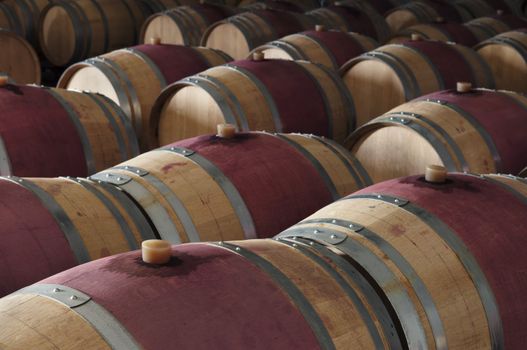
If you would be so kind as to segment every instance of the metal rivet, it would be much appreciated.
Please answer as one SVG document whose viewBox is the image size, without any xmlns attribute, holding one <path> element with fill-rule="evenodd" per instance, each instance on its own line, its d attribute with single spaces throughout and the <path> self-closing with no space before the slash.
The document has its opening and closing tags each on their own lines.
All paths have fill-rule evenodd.
<svg viewBox="0 0 527 350">
<path fill-rule="evenodd" d="M 55 293 L 62 292 L 62 290 L 58 288 L 54 288 L 53 291 Z"/>
<path fill-rule="evenodd" d="M 297 237 L 296 236 L 291 238 L 294 240 L 297 240 Z"/>
<path fill-rule="evenodd" d="M 353 224 L 349 224 L 349 227 L 352 228 L 355 226 Z"/>
<path fill-rule="evenodd" d="M 136 170 L 136 173 L 139 174 L 142 172 L 140 170 Z"/>
<path fill-rule="evenodd" d="M 329 237 L 332 239 L 337 239 L 337 235 L 333 234 Z"/>
<path fill-rule="evenodd" d="M 116 177 L 118 178 L 115 180 L 120 181 L 123 179 L 121 177 Z"/>
<path fill-rule="evenodd" d="M 337 223 L 337 220 L 333 219 L 331 222 L 334 224 Z"/>
<path fill-rule="evenodd" d="M 313 232 L 314 234 L 318 234 L 319 232 L 319 231 L 315 229 Z"/>
<path fill-rule="evenodd" d="M 312 246 L 314 246 L 314 242 L 311 241 L 309 244 Z"/>
<path fill-rule="evenodd" d="M 394 201 L 395 203 L 399 203 L 400 202 L 399 199 L 395 199 Z"/>
<path fill-rule="evenodd" d="M 404 123 L 406 120 L 403 118 L 401 118 L 401 122 Z"/>
<path fill-rule="evenodd" d="M 298 247 L 299 246 L 295 243 L 291 245 L 294 247 Z"/>
<path fill-rule="evenodd" d="M 218 244 L 219 245 L 223 245 L 223 241 L 219 241 Z"/>
<path fill-rule="evenodd" d="M 242 249 L 240 247 L 236 247 L 235 249 L 236 251 L 240 251 Z"/>
<path fill-rule="evenodd" d="M 107 173 L 106 172 L 105 177 L 109 177 L 108 178 L 111 176 L 109 175 L 111 174 Z"/>
<path fill-rule="evenodd" d="M 76 300 L 79 298 L 77 296 L 73 295 L 69 298 L 72 300 Z"/>
<path fill-rule="evenodd" d="M 129 168 L 129 166 L 125 166 L 124 168 L 128 170 Z"/>
<path fill-rule="evenodd" d="M 377 195 L 378 200 L 379 199 L 382 199 L 382 195 Z"/>
</svg>

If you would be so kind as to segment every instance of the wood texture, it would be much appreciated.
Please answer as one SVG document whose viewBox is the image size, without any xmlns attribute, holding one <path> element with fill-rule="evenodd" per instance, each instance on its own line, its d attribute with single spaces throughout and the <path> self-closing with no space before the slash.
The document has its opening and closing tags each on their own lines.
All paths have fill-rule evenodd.
<svg viewBox="0 0 527 350">
<path fill-rule="evenodd" d="M 356 131 L 348 140 L 347 147 L 361 162 L 376 182 L 398 177 L 422 173 L 428 164 L 443 164 L 451 171 L 468 171 L 478 173 L 486 173 L 501 172 L 517 174 L 527 162 L 522 150 L 522 130 L 527 129 L 526 105 L 505 93 L 482 90 L 475 90 L 466 94 L 461 94 L 448 90 L 424 96 L 395 108 Z M 401 118 L 405 119 L 405 124 L 401 122 Z M 496 119 L 496 115 L 503 116 Z"/>
<path fill-rule="evenodd" d="M 258 47 L 252 51 L 249 57 L 255 52 L 263 52 L 266 58 L 273 59 L 305 60 L 315 63 L 320 63 L 333 70 L 337 70 L 347 61 L 365 52 L 375 49 L 378 45 L 373 39 L 357 33 L 347 33 L 336 31 L 327 31 L 310 31 L 289 35 L 283 38 Z"/>
<path fill-rule="evenodd" d="M 54 3 L 44 9 L 42 13 L 42 19 L 39 26 L 39 41 L 45 56 L 51 63 L 57 66 L 65 66 L 96 55 L 132 45 L 137 42 L 141 25 L 147 17 L 137 1 L 131 0 L 116 1 L 108 0 L 98 0 L 93 2 L 88 0 L 76 0 L 71 2 L 64 1 Z"/>
<path fill-rule="evenodd" d="M 453 22 L 439 22 L 435 23 L 422 23 L 410 26 L 397 33 L 390 39 L 388 43 L 393 44 L 401 43 L 410 39 L 414 34 L 418 35 L 424 39 L 437 40 L 447 42 L 452 42 L 471 47 L 489 38 L 487 32 L 480 27 L 476 26 L 470 26 Z"/>
<path fill-rule="evenodd" d="M 380 115 L 400 104 L 427 93 L 444 89 L 455 88 L 457 80 L 471 82 L 473 86 L 493 88 L 494 82 L 492 74 L 488 66 L 475 51 L 462 45 L 438 41 L 416 40 L 406 41 L 401 44 L 386 45 L 349 61 L 340 69 L 341 75 L 353 98 L 357 119 L 357 125 L 359 126 Z M 372 100 L 371 96 L 383 96 Z"/>
<path fill-rule="evenodd" d="M 139 45 L 127 50 L 117 50 L 101 56 L 104 60 L 87 61 L 76 64 L 65 70 L 57 86 L 70 89 L 89 90 L 103 94 L 121 106 L 133 124 L 142 150 L 146 151 L 159 146 L 156 131 L 157 126 L 152 123 L 150 112 L 156 98 L 165 86 L 185 77 L 204 70 L 212 66 L 225 63 L 231 59 L 225 55 L 212 49 L 187 47 L 175 45 Z"/>
<path fill-rule="evenodd" d="M 527 33 L 523 31 L 517 30 L 503 33 L 482 43 L 476 47 L 477 51 L 489 65 L 494 75 L 496 82 L 496 87 L 500 89 L 511 90 L 524 93 L 527 92 L 527 64 L 526 60 L 527 54 Z"/>
<path fill-rule="evenodd" d="M 329 70 L 307 62 L 295 62 L 283 60 L 268 60 L 258 61 L 244 60 L 233 63 L 238 69 L 226 66 L 215 67 L 206 71 L 199 77 L 191 77 L 186 81 L 182 81 L 169 86 L 157 100 L 152 110 L 152 121 L 158 125 L 160 143 L 165 144 L 186 138 L 216 131 L 216 124 L 225 122 L 236 124 L 239 130 L 260 130 L 284 132 L 300 132 L 331 137 L 340 143 L 353 128 L 353 110 L 347 92 L 334 74 Z"/>
<path fill-rule="evenodd" d="M 226 53 L 235 59 L 244 59 L 249 53 L 249 52 L 258 46 L 287 35 L 306 30 L 314 25 L 305 15 L 290 12 L 270 10 L 256 10 L 236 15 L 215 23 L 207 29 L 202 38 L 201 45 L 211 48 L 218 49 Z"/>
<path fill-rule="evenodd" d="M 0 46 L 2 49 L 2 53 L 0 56 L 0 71 L 2 75 L 6 74 L 11 77 L 14 81 L 20 84 L 40 84 L 41 78 L 41 67 L 38 57 L 36 53 L 29 43 L 19 36 L 14 33 L 0 29 Z M 0 28 L 2 27 L 0 22 Z"/>
<path fill-rule="evenodd" d="M 238 239 L 260 237 L 270 237 L 314 211 L 332 201 L 369 184 L 370 180 L 357 161 L 348 155 L 344 149 L 328 140 L 299 134 L 240 133 L 233 139 L 224 139 L 210 135 L 184 140 L 166 147 L 183 147 L 208 160 L 226 177 L 223 181 L 191 156 L 187 156 L 166 150 L 156 150 L 142 155 L 102 173 L 100 177 L 104 179 L 104 173 L 130 177 L 148 191 L 148 196 L 140 197 L 139 193 L 124 184 L 123 188 L 145 208 L 150 208 L 152 202 L 159 203 L 173 223 L 182 242 Z M 248 212 L 243 213 L 237 210 L 238 205 L 226 191 L 225 183 L 231 183 Z M 166 186 L 168 190 L 162 190 L 151 179 L 122 167 L 141 168 Z M 152 219 L 162 237 L 170 240 L 171 236 L 162 229 L 164 222 L 159 222 L 158 216 Z M 182 210 L 169 203 L 171 195 L 177 198 L 188 215 L 188 220 Z M 199 237 L 192 237 L 190 225 L 197 233 Z M 248 221 L 252 223 L 252 228 L 242 225 Z M 277 210 L 285 215 L 276 216 Z"/>
</svg>

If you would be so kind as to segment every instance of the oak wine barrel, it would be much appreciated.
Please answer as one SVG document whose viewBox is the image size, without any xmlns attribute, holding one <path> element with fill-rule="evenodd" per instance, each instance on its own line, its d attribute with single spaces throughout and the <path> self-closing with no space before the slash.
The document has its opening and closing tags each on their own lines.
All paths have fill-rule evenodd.
<svg viewBox="0 0 527 350">
<path fill-rule="evenodd" d="M 443 41 L 446 42 L 453 42 L 470 47 L 474 46 L 479 43 L 493 36 L 494 35 L 489 35 L 489 32 L 479 26 L 471 26 L 454 22 L 448 22 L 441 18 L 440 18 L 431 23 L 421 23 L 407 27 L 391 37 L 388 43 L 393 44 L 404 42 L 412 38 L 412 35 L 417 35 L 423 39 Z"/>
<path fill-rule="evenodd" d="M 138 147 L 136 138 L 130 123 L 120 108 L 104 96 L 92 93 L 80 92 L 34 86 L 6 84 L 0 87 L 0 104 L 2 108 L 0 115 L 0 175 L 35 176 L 49 177 L 65 175 L 76 176 L 86 176 L 128 159 L 138 154 Z"/>
<path fill-rule="evenodd" d="M 23 37 L 34 46 L 35 50 L 39 52 L 38 41 L 38 27 L 40 16 L 43 10 L 52 0 L 2 0 L 0 6 L 0 11 L 7 15 L 10 19 L 9 21 L 15 26 L 10 29 Z M 0 23 L 0 28 L 3 27 Z"/>
<path fill-rule="evenodd" d="M 44 55 L 48 61 L 57 66 L 66 66 L 87 58 L 125 47 L 133 45 L 138 41 L 141 25 L 149 14 L 137 0 L 121 0 L 117 1 L 111 0 L 53 0 L 42 12 L 39 27 L 39 41 Z"/>
<path fill-rule="evenodd" d="M 518 17 L 512 14 L 506 13 L 502 13 L 484 17 L 476 18 L 466 23 L 466 26 L 473 28 L 477 28 L 481 30 L 485 31 L 487 37 L 484 39 L 489 39 L 501 33 L 510 31 L 516 29 L 523 28 L 527 27 L 527 22 L 524 18 Z"/>
<path fill-rule="evenodd" d="M 482 89 L 474 89 L 464 92 L 449 90 L 434 93 L 420 97 L 393 109 L 355 131 L 347 141 L 346 146 L 363 165 L 375 182 L 398 177 L 420 173 L 427 164 L 442 164 L 450 171 L 467 171 L 477 173 L 496 172 L 518 174 L 527 162 L 527 154 L 524 150 L 524 136 L 527 132 L 527 98 L 517 93 Z"/>
<path fill-rule="evenodd" d="M 306 10 L 301 3 L 296 2 L 292 1 L 282 0 L 260 0 L 249 3 L 246 3 L 239 6 L 239 8 L 250 10 L 257 10 L 255 9 L 261 10 L 270 9 L 282 11 L 286 11 L 300 13 L 304 13 Z"/>
<path fill-rule="evenodd" d="M 432 22 L 437 18 L 441 17 L 448 21 L 457 22 L 461 23 L 469 20 L 473 18 L 464 8 L 453 3 L 439 0 L 422 0 L 418 1 L 412 1 L 402 5 L 386 13 L 385 17 L 388 25 L 393 33 L 397 33 L 403 29 L 419 23 L 425 23 Z"/>
<path fill-rule="evenodd" d="M 22 26 L 16 13 L 11 7 L 7 5 L 0 1 L 0 27 L 1 29 L 13 32 L 19 35 L 23 35 L 24 34 Z"/>
<path fill-rule="evenodd" d="M 326 30 L 323 26 L 317 25 L 315 30 L 308 31 L 292 34 L 258 47 L 252 51 L 251 55 L 256 52 L 262 52 L 266 58 L 273 59 L 302 60 L 322 64 L 330 69 L 337 70 L 348 60 L 368 51 L 375 49 L 378 45 L 374 40 L 366 36 L 356 33 L 350 33 L 333 30 Z"/>
<path fill-rule="evenodd" d="M 370 183 L 369 178 L 360 165 L 342 147 L 327 139 L 301 134 L 273 134 L 255 132 L 234 134 L 232 138 L 209 135 L 184 140 L 144 154 L 95 175 L 91 179 L 107 182 L 120 187 L 140 205 L 148 215 L 160 236 L 172 243 L 270 237 L 325 205 Z"/>
<path fill-rule="evenodd" d="M 488 40 L 481 43 L 475 48 L 479 54 L 488 64 L 492 70 L 496 83 L 497 88 L 527 93 L 527 29 L 519 29 L 500 34 Z"/>
<path fill-rule="evenodd" d="M 235 10 L 229 7 L 206 3 L 202 3 L 172 8 L 162 12 L 155 13 L 146 20 L 142 28 L 140 41 L 143 43 L 149 43 L 151 38 L 159 38 L 163 44 L 178 44 L 192 46 L 199 46 L 203 35 L 208 27 L 214 23 L 235 14 Z"/>
<path fill-rule="evenodd" d="M 349 4 L 339 2 L 337 4 L 319 8 L 315 10 L 306 13 L 316 23 L 324 25 L 326 28 L 338 30 L 345 32 L 355 32 L 366 35 L 375 39 L 380 42 L 384 42 L 390 35 L 390 30 L 384 18 L 372 7 L 368 5 L 361 6 L 353 3 Z"/>
<path fill-rule="evenodd" d="M 139 251 L 117 255 L 85 264 L 42 281 L 0 300 L 0 342 L 20 349 L 53 347 L 57 349 L 75 348 L 94 349 L 241 349 L 267 350 L 292 349 L 404 349 L 406 345 L 397 332 L 401 328 L 398 322 L 390 313 L 390 307 L 384 305 L 382 292 L 377 292 L 353 265 L 343 257 L 319 244 L 310 245 L 266 239 L 259 240 L 185 244 L 171 247 L 170 258 L 167 264 L 157 265 L 143 262 Z"/>
<path fill-rule="evenodd" d="M 68 178 L 22 178 L 10 177 L 0 177 L 0 218 L 2 225 L 0 232 L 0 252 L 2 263 L 0 267 L 0 296 L 5 295 L 39 280 L 83 263 L 106 256 L 137 249 L 143 239 L 156 238 L 146 219 L 132 201 L 123 193 L 114 187 L 82 179 Z"/>
<path fill-rule="evenodd" d="M 265 10 L 254 10 L 229 17 L 210 26 L 203 35 L 201 43 L 204 46 L 220 50 L 226 53 L 235 59 L 244 59 L 249 53 L 249 52 L 258 46 L 287 35 L 306 30 L 310 28 L 314 25 L 308 17 L 302 14 L 290 12 L 267 9 Z"/>
<path fill-rule="evenodd" d="M 459 44 L 417 39 L 397 44 L 386 45 L 348 61 L 341 69 L 341 75 L 353 98 L 357 120 L 357 126 L 362 125 L 372 119 L 405 102 L 422 95 L 444 89 L 455 88 L 458 81 L 465 81 L 470 82 L 476 87 L 494 88 L 493 76 L 490 69 L 483 59 L 472 49 Z M 372 100 L 371 96 L 380 96 Z"/>
<path fill-rule="evenodd" d="M 527 181 L 513 177 L 490 175 L 483 176 L 450 172 L 442 182 L 429 182 L 421 175 L 391 180 L 361 190 L 322 209 L 278 236 L 284 239 L 296 237 L 296 241 L 320 242 L 347 254 L 370 275 L 385 293 L 401 324 L 410 349 L 488 349 L 493 348 L 522 349 L 527 339 L 525 331 L 527 305 L 522 297 L 527 287 L 527 281 L 521 278 L 526 261 L 525 249 L 527 242 L 524 228 L 527 223 Z"/>
<path fill-rule="evenodd" d="M 199 2 L 196 0 L 138 0 L 145 6 L 149 9 L 151 13 L 155 13 L 165 11 L 182 6 L 194 5 L 205 1 L 200 0 Z"/>
<path fill-rule="evenodd" d="M 374 8 L 378 13 L 382 15 L 394 8 L 402 5 L 408 2 L 408 0 L 342 0 L 335 3 L 342 4 L 360 6 L 364 7 L 365 6 L 370 6 Z"/>
<path fill-rule="evenodd" d="M 231 60 L 227 55 L 216 50 L 200 47 L 192 47 L 156 44 L 157 45 L 141 45 L 108 53 L 73 65 L 66 70 L 57 85 L 62 88 L 85 90 L 99 92 L 119 104 L 133 124 L 142 150 L 146 151 L 159 146 L 155 130 L 151 130 L 153 126 L 151 119 L 150 112 L 155 100 L 165 86 L 185 77 L 197 73 L 213 66 L 223 64 Z"/>
<path fill-rule="evenodd" d="M 0 29 L 0 46 L 1 50 L 0 59 L 0 75 L 6 75 L 10 77 L 16 82 L 20 84 L 40 84 L 41 80 L 41 67 L 37 54 L 30 44 L 21 37 L 14 33 L 6 30 Z"/>
<path fill-rule="evenodd" d="M 324 66 L 303 61 L 269 60 L 261 58 L 261 54 L 255 54 L 256 59 L 235 61 L 226 65 L 211 68 L 197 75 L 186 78 L 167 87 L 156 100 L 151 116 L 152 124 L 157 126 L 150 131 L 157 131 L 160 144 L 165 144 L 186 138 L 214 132 L 218 123 L 235 124 L 240 131 L 259 130 L 282 132 L 301 132 L 324 136 L 341 143 L 354 128 L 354 110 L 350 96 L 338 75 Z"/>
<path fill-rule="evenodd" d="M 520 15 L 522 14 L 515 8 L 518 1 L 514 0 L 454 0 L 454 3 L 468 13 L 471 17 L 476 19 L 498 13 L 512 13 Z"/>
</svg>

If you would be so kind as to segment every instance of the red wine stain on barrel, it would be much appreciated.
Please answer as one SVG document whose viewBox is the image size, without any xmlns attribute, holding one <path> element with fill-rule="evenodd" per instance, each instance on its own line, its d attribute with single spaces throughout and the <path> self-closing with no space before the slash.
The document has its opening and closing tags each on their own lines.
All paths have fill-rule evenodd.
<svg viewBox="0 0 527 350">
<path fill-rule="evenodd" d="M 447 180 L 443 183 L 435 183 L 427 182 L 424 177 L 411 177 L 409 178 L 403 178 L 397 181 L 400 182 L 398 183 L 411 185 L 418 188 L 424 188 L 445 193 L 452 193 L 454 190 L 459 191 L 464 191 L 474 193 L 480 192 L 480 190 L 477 186 L 473 181 L 469 181 L 456 178 L 455 181 L 447 178 Z"/>
<path fill-rule="evenodd" d="M 402 236 L 406 231 L 405 227 L 400 224 L 395 224 L 397 225 L 392 225 L 390 228 L 390 233 L 397 237 Z"/>
<path fill-rule="evenodd" d="M 184 276 L 190 274 L 202 265 L 209 264 L 213 262 L 222 264 L 218 260 L 226 259 L 226 255 L 219 255 L 211 254 L 207 256 L 201 256 L 197 257 L 183 252 L 174 252 L 168 263 L 160 265 L 145 263 L 140 256 L 126 254 L 116 256 L 107 264 L 101 269 L 136 277 L 158 277 L 167 278 L 177 276 Z"/>
<path fill-rule="evenodd" d="M 173 162 L 175 163 L 170 163 L 162 167 L 161 170 L 164 173 L 162 174 L 166 174 L 170 171 L 175 167 L 185 166 L 188 164 L 185 162 Z"/>
</svg>

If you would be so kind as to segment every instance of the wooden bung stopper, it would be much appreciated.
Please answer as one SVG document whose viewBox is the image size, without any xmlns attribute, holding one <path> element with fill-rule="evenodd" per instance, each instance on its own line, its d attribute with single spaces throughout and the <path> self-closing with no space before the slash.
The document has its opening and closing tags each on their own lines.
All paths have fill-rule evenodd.
<svg viewBox="0 0 527 350">
<path fill-rule="evenodd" d="M 444 183 L 446 180 L 447 175 L 447 171 L 445 167 L 438 165 L 428 165 L 425 170 L 425 179 L 427 182 L 436 183 Z"/>
<path fill-rule="evenodd" d="M 326 30 L 325 26 L 320 24 L 316 24 L 318 25 L 315 25 L 315 31 L 320 32 L 322 32 Z"/>
<path fill-rule="evenodd" d="M 9 77 L 7 76 L 0 76 L 0 87 L 2 86 L 6 86 L 9 82 Z"/>
<path fill-rule="evenodd" d="M 150 38 L 150 44 L 153 45 L 157 45 L 161 44 L 161 38 L 157 37 L 154 37 Z"/>
<path fill-rule="evenodd" d="M 142 242 L 142 258 L 145 263 L 156 264 L 166 264 L 170 260 L 171 256 L 171 243 L 165 240 L 152 239 L 150 240 L 146 240 Z"/>
<path fill-rule="evenodd" d="M 412 33 L 411 36 L 411 40 L 414 41 L 419 41 L 423 39 L 423 38 L 420 34 L 414 33 Z"/>
<path fill-rule="evenodd" d="M 457 82 L 456 87 L 456 91 L 460 93 L 465 93 L 470 92 L 472 88 L 472 84 L 469 82 Z"/>
<path fill-rule="evenodd" d="M 230 124 L 218 124 L 217 127 L 217 136 L 223 138 L 229 139 L 233 138 L 236 134 L 236 128 L 234 125 Z"/>
<path fill-rule="evenodd" d="M 257 51 L 252 54 L 252 60 L 256 61 L 260 61 L 264 60 L 265 56 L 263 52 L 261 51 Z"/>
</svg>

